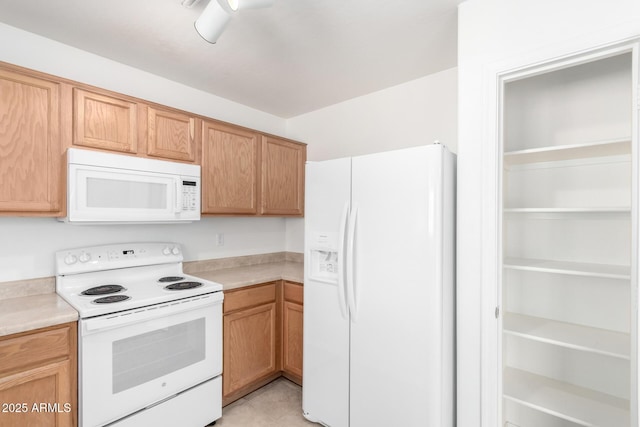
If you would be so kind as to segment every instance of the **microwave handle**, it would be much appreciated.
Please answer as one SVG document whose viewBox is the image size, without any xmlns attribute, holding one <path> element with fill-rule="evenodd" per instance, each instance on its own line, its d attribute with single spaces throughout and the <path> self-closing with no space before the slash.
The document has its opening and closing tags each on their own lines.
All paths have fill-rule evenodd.
<svg viewBox="0 0 640 427">
<path fill-rule="evenodd" d="M 175 208 L 174 212 L 179 214 L 182 210 L 182 186 L 181 179 L 177 178 L 175 180 L 175 189 L 176 187 L 175 196 L 176 200 L 175 201 Z"/>
</svg>

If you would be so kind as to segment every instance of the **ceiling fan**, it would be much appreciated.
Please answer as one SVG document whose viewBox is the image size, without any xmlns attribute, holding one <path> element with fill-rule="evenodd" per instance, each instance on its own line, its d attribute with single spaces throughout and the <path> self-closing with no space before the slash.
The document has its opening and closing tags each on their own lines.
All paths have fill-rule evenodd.
<svg viewBox="0 0 640 427">
<path fill-rule="evenodd" d="M 209 2 L 199 17 L 195 22 L 194 26 L 199 35 L 205 40 L 210 43 L 216 43 L 218 38 L 222 33 L 229 22 L 236 12 L 241 10 L 271 7 L 276 0 L 209 0 Z M 183 0 L 182 5 L 186 7 L 191 7 L 201 0 Z"/>
</svg>

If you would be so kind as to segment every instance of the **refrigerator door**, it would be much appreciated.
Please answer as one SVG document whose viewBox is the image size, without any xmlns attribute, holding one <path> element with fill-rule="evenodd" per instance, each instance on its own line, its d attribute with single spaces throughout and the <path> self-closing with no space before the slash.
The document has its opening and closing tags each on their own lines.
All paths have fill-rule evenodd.
<svg viewBox="0 0 640 427">
<path fill-rule="evenodd" d="M 303 390 L 303 412 L 309 420 L 334 427 L 348 427 L 349 395 L 349 322 L 346 307 L 346 295 L 339 279 L 343 272 L 344 238 L 350 195 L 351 159 L 346 158 L 315 163 L 310 161 L 306 166 L 305 213 L 305 253 L 303 370 L 304 385 Z"/>
<path fill-rule="evenodd" d="M 352 235 L 354 251 L 351 291 L 354 309 L 351 326 L 350 389 L 350 427 L 366 427 L 378 425 L 453 427 L 453 283 L 450 273 L 448 283 L 443 283 L 443 267 L 453 271 L 453 258 L 450 250 L 445 259 L 444 248 L 452 248 L 450 243 L 443 243 L 443 216 L 453 222 L 454 214 L 452 203 L 445 209 L 443 202 L 443 158 L 453 159 L 443 146 L 433 145 L 352 158 L 352 222 L 356 223 Z M 454 234 L 450 232 L 447 238 L 452 241 Z"/>
</svg>

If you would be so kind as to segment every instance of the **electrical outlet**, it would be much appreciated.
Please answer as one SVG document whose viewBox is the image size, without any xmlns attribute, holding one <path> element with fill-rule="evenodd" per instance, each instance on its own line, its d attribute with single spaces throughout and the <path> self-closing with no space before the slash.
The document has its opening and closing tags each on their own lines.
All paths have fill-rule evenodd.
<svg viewBox="0 0 640 427">
<path fill-rule="evenodd" d="M 217 233 L 216 236 L 216 245 L 219 246 L 224 246 L 224 234 L 222 233 Z"/>
</svg>

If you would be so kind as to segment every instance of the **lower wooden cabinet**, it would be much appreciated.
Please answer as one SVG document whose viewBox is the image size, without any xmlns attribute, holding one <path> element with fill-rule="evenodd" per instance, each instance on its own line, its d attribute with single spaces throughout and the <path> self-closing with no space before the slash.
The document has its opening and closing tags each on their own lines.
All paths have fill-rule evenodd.
<svg viewBox="0 0 640 427">
<path fill-rule="evenodd" d="M 283 346 L 282 363 L 283 376 L 302 386 L 302 364 L 303 332 L 303 289 L 301 284 L 285 281 L 283 284 L 283 314 L 282 337 Z"/>
<path fill-rule="evenodd" d="M 76 425 L 77 415 L 77 337 L 77 324 L 74 322 L 30 332 L 0 337 L 0 425 L 4 427 L 32 426 L 45 427 L 72 427 Z"/>
<path fill-rule="evenodd" d="M 223 406 L 231 403 L 282 375 L 299 384 L 302 384 L 302 285 L 291 282 L 276 281 L 237 289 L 225 292 L 223 330 Z"/>
<path fill-rule="evenodd" d="M 278 281 L 225 292 L 223 328 L 223 405 L 232 402 L 280 376 L 280 335 L 279 331 L 280 315 L 278 308 L 279 294 L 282 290 Z"/>
</svg>

